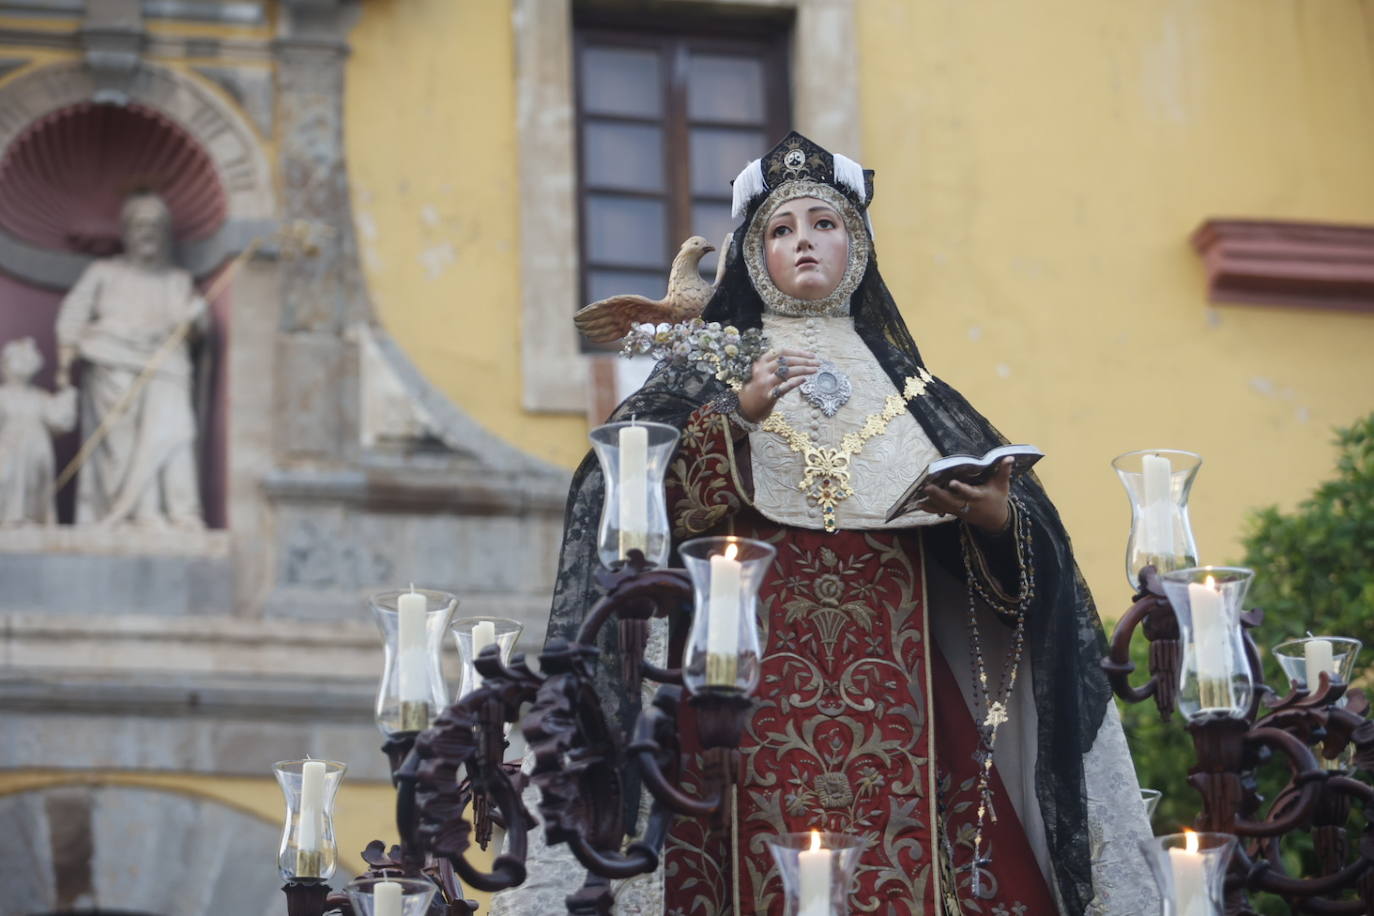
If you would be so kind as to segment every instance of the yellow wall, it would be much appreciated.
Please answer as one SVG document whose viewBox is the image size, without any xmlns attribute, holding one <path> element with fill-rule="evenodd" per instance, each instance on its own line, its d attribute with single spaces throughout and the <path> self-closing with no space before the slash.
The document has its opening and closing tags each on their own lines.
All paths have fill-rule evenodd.
<svg viewBox="0 0 1374 916">
<path fill-rule="evenodd" d="M 865 162 L 879 172 L 874 219 L 887 277 L 931 366 L 958 386 L 1014 441 L 1034 441 L 1049 454 L 1040 467 L 1075 539 L 1076 551 L 1105 614 L 1118 614 L 1128 600 L 1122 561 L 1130 509 L 1108 463 L 1118 452 L 1145 447 L 1188 448 L 1205 457 L 1191 504 L 1202 562 L 1237 560 L 1244 512 L 1263 503 L 1293 504 L 1333 467 L 1330 429 L 1374 409 L 1374 316 L 1300 309 L 1206 304 L 1203 266 L 1186 239 L 1208 216 L 1248 216 L 1374 223 L 1374 4 L 1246 0 L 1098 3 L 1064 0 L 986 4 L 865 0 L 860 7 Z"/>
<path fill-rule="evenodd" d="M 1115 454 L 1139 447 L 1186 447 L 1204 454 L 1192 512 L 1203 561 L 1235 560 L 1244 512 L 1267 502 L 1292 504 L 1331 468 L 1330 429 L 1374 408 L 1374 316 L 1282 308 L 1207 305 L 1202 265 L 1186 239 L 1208 215 L 1374 222 L 1374 62 L 1371 58 L 1374 6 L 1357 0 L 1162 0 L 1158 2 L 861 0 L 858 7 L 864 163 L 879 170 L 874 217 L 885 273 L 932 368 L 958 386 L 1011 437 L 1044 447 L 1043 476 L 1059 503 L 1105 614 L 1116 615 L 1128 597 L 1121 566 L 1129 508 L 1108 463 Z M 529 415 L 519 408 L 519 267 L 511 16 L 507 1 L 381 0 L 363 5 L 348 76 L 348 150 L 369 283 L 383 320 L 428 376 L 490 430 L 530 451 L 569 466 L 583 453 L 585 425 L 579 418 Z"/>
<path fill-rule="evenodd" d="M 425 376 L 485 427 L 538 457 L 571 467 L 587 452 L 586 421 L 580 416 L 526 415 L 521 408 L 519 236 L 513 42 L 510 8 L 506 0 L 369 0 L 353 33 L 346 99 L 347 150 L 356 223 L 367 281 L 381 320 Z"/>
</svg>

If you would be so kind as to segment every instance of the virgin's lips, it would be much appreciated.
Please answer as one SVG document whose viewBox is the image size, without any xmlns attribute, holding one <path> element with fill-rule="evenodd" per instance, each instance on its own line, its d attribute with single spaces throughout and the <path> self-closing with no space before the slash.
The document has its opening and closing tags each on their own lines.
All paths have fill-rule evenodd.
<svg viewBox="0 0 1374 916">
<path fill-rule="evenodd" d="M 804 256 L 797 259 L 794 263 L 794 267 L 799 267 L 807 264 L 814 265 L 819 263 L 818 259 L 811 256 Z"/>
</svg>

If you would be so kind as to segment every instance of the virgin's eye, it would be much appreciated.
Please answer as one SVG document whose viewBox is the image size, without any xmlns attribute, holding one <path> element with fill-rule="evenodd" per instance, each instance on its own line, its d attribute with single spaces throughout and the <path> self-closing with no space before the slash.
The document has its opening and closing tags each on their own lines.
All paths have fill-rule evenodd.
<svg viewBox="0 0 1374 916">
<path fill-rule="evenodd" d="M 780 237 L 790 233 L 792 228 L 784 224 L 780 224 L 773 227 L 770 233 L 771 237 Z"/>
<path fill-rule="evenodd" d="M 820 229 L 833 229 L 837 227 L 837 225 L 833 219 L 822 217 L 816 223 L 816 227 Z"/>
</svg>

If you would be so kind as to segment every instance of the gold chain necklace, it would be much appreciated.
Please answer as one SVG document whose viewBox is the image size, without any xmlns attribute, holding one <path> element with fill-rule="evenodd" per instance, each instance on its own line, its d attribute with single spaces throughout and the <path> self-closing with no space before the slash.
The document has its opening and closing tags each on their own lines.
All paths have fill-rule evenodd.
<svg viewBox="0 0 1374 916">
<path fill-rule="evenodd" d="M 868 440 L 883 433 L 891 422 L 905 410 L 906 403 L 925 393 L 926 387 L 933 377 L 921 366 L 917 375 L 906 378 L 902 393 L 889 395 L 882 410 L 867 416 L 858 431 L 845 434 L 837 448 L 821 446 L 794 428 L 775 411 L 762 422 L 761 429 L 779 435 L 793 452 L 802 456 L 805 470 L 797 488 L 821 508 L 824 530 L 831 534 L 837 530 L 835 510 L 838 503 L 854 494 L 851 484 L 850 461 L 859 454 Z"/>
</svg>

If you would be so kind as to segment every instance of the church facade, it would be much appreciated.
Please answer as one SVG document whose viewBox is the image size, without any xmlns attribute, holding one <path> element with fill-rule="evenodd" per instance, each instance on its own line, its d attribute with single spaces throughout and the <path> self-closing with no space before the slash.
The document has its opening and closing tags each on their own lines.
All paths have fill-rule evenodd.
<svg viewBox="0 0 1374 916">
<path fill-rule="evenodd" d="M 59 390 L 58 310 L 86 269 L 121 252 L 120 200 L 151 188 L 168 200 L 178 263 L 207 299 L 207 325 L 193 346 L 199 528 L 78 524 L 73 485 L 54 493 L 55 523 L 0 526 L 0 865 L 23 913 L 97 907 L 150 913 L 280 912 L 273 858 L 282 809 L 271 762 L 310 754 L 349 763 L 339 814 L 341 873 L 360 871 L 363 845 L 393 835 L 390 787 L 371 711 L 381 655 L 366 596 L 410 583 L 457 593 L 460 613 L 520 619 L 525 649 L 541 644 L 569 474 L 586 449 L 586 436 L 643 370 L 580 342 L 569 318 L 578 307 L 609 292 L 661 295 L 670 257 L 691 233 L 720 241 L 736 169 L 793 127 L 877 170 L 882 202 L 871 215 L 897 302 L 932 368 L 1050 456 L 1042 465 L 1104 612 L 1126 604 L 1120 568 L 1129 512 L 1107 462 L 1145 445 L 1189 448 L 1205 455 L 1192 517 L 1208 561 L 1234 560 L 1246 511 L 1299 499 L 1329 467 L 1328 430 L 1369 410 L 1372 301 L 1296 280 L 1277 295 L 1239 301 L 1217 282 L 1216 254 L 1239 216 L 1292 243 L 1313 223 L 1373 245 L 1374 62 L 1365 35 L 1374 4 L 1186 4 L 1008 3 L 993 9 L 909 0 L 607 0 L 0 0 L 0 346 L 29 337 L 43 359 L 34 386 Z M 55 475 L 76 463 L 92 427 L 52 438 Z M 166 860 L 184 864 L 184 883 L 158 882 Z"/>
</svg>

